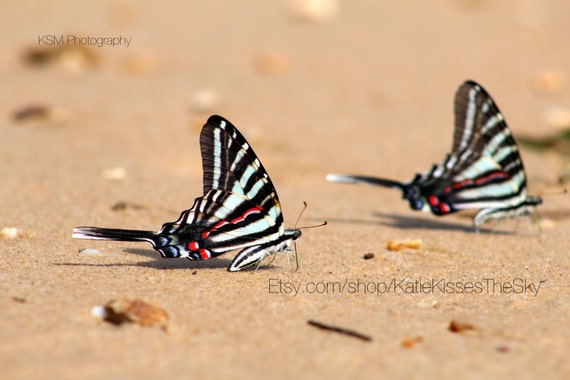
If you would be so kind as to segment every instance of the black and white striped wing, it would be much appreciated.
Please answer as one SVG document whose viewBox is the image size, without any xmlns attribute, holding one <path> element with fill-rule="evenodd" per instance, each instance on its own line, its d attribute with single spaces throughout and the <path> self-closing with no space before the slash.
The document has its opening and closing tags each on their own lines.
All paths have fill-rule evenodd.
<svg viewBox="0 0 570 380">
<path fill-rule="evenodd" d="M 259 262 L 267 255 L 287 249 L 290 243 L 300 235 L 299 230 L 285 230 L 281 208 L 276 191 L 266 171 L 249 144 L 237 129 L 228 120 L 215 115 L 210 117 L 202 129 L 200 139 L 203 167 L 203 178 L 204 196 L 197 199 L 193 208 L 183 213 L 177 222 L 166 227 L 168 233 L 180 236 L 186 226 L 205 225 L 199 237 L 185 241 L 179 246 L 187 250 L 182 254 L 194 259 L 204 259 L 216 256 L 231 250 L 241 249 L 234 259 L 229 269 L 234 271 Z"/>
<path fill-rule="evenodd" d="M 499 109 L 488 93 L 478 84 L 472 81 L 466 81 L 459 87 L 455 97 L 455 130 L 453 139 L 452 150 L 441 163 L 434 165 L 430 171 L 416 175 L 412 181 L 405 183 L 379 178 L 348 175 L 328 175 L 326 178 L 334 182 L 361 183 L 402 189 L 404 199 L 408 200 L 411 208 L 417 210 L 429 208 L 435 215 L 445 215 L 462 209 L 480 209 L 473 222 L 476 229 L 488 219 L 519 215 L 529 213 L 531 207 L 541 203 L 541 198 L 526 196 L 526 177 L 518 147 Z"/>
<path fill-rule="evenodd" d="M 200 137 L 203 171 L 203 184 L 204 196 L 213 190 L 230 192 L 236 196 L 240 196 L 252 203 L 261 207 L 273 220 L 275 225 L 283 226 L 283 219 L 277 194 L 269 176 L 255 153 L 249 144 L 233 124 L 220 116 L 212 115 L 202 129 Z"/>
<path fill-rule="evenodd" d="M 88 239 L 131 241 L 147 241 L 165 257 L 183 257 L 195 260 L 208 259 L 232 250 L 240 250 L 229 268 L 232 272 L 262 261 L 267 255 L 287 249 L 292 241 L 298 238 L 301 234 L 300 230 L 284 228 L 280 204 L 274 187 L 267 173 L 247 141 L 231 123 L 222 117 L 214 115 L 210 117 L 202 129 L 200 139 L 203 168 L 203 196 L 196 199 L 191 209 L 183 211 L 175 222 L 165 223 L 158 232 L 80 227 L 74 229 L 74 237 Z"/>
<path fill-rule="evenodd" d="M 431 209 L 437 216 L 464 209 L 480 209 L 474 220 L 475 229 L 487 219 L 518 215 L 529 212 L 529 207 L 541 203 L 540 198 L 526 196 L 526 177 L 518 147 L 502 114 L 489 94 L 479 85 L 472 81 L 467 81 L 458 88 L 455 99 L 455 130 L 452 151 L 441 164 L 435 165 L 430 172 L 416 178 L 411 184 L 419 187 Z"/>
</svg>

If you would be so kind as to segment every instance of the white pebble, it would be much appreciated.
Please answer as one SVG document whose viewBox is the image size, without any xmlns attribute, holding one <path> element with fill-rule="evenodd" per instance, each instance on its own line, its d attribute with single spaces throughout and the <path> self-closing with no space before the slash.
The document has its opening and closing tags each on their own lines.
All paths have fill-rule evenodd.
<svg viewBox="0 0 570 380">
<path fill-rule="evenodd" d="M 107 316 L 106 308 L 104 306 L 96 305 L 98 306 L 94 306 L 91 310 L 91 315 L 98 318 L 103 319 Z"/>
<path fill-rule="evenodd" d="M 299 19 L 309 21 L 323 21 L 331 19 L 336 16 L 339 10 L 339 0 L 290 0 L 290 9 L 294 16 Z"/>
<path fill-rule="evenodd" d="M 437 300 L 433 300 L 427 299 L 428 300 L 423 300 L 417 303 L 418 307 L 423 308 L 434 308 L 438 305 L 438 301 Z"/>
<path fill-rule="evenodd" d="M 0 232 L 0 236 L 4 239 L 14 239 L 20 237 L 20 233 L 18 229 L 14 227 L 4 227 Z"/>
<path fill-rule="evenodd" d="M 116 167 L 114 168 L 110 168 L 103 171 L 102 175 L 104 179 L 113 180 L 121 180 L 125 178 L 126 176 L 126 169 L 122 167 Z"/>
<path fill-rule="evenodd" d="M 79 250 L 79 255 L 86 256 L 102 256 L 106 255 L 102 252 L 96 249 L 92 248 L 84 248 Z"/>
<path fill-rule="evenodd" d="M 215 110 L 219 106 L 221 102 L 221 98 L 219 94 L 215 91 L 211 89 L 203 89 L 193 94 L 190 100 L 190 107 L 193 111 L 200 112 L 211 112 Z"/>
<path fill-rule="evenodd" d="M 559 130 L 563 129 L 570 128 L 570 109 L 558 106 L 551 106 L 546 108 L 544 112 L 544 118 L 548 126 L 554 129 Z"/>
</svg>

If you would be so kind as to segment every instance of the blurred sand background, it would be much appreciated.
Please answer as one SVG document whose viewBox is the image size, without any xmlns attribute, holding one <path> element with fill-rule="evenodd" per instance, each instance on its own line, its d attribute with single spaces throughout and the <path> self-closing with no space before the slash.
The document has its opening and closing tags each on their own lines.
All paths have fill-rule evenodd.
<svg viewBox="0 0 570 380">
<path fill-rule="evenodd" d="M 558 194 L 568 160 L 568 147 L 563 141 L 543 151 L 521 146 L 531 194 L 543 195 L 541 235 L 527 220 L 501 222 L 498 233 L 473 234 L 469 214 L 440 218 L 412 211 L 396 191 L 326 183 L 325 173 L 350 172 L 406 180 L 442 159 L 450 148 L 453 128 L 453 95 L 465 78 L 478 81 L 493 95 L 516 137 L 542 138 L 556 135 L 569 126 L 570 98 L 570 4 L 563 0 L 539 0 L 321 1 L 312 8 L 306 1 L 194 1 L 165 4 L 148 1 L 98 1 L 6 2 L 0 6 L 0 229 L 0 378 L 10 379 L 292 378 L 551 378 L 568 378 L 570 371 L 569 196 Z M 257 152 L 279 192 L 287 226 L 293 226 L 305 200 L 309 205 L 299 225 L 317 224 L 326 218 L 328 227 L 306 230 L 297 244 L 304 268 L 292 274 L 285 255 L 257 271 L 226 272 L 233 254 L 202 262 L 161 259 L 150 245 L 72 240 L 72 227 L 86 225 L 154 230 L 177 217 L 203 191 L 198 137 L 201 126 L 213 112 L 225 116 L 239 128 Z M 109 324 L 91 314 L 92 308 L 115 299 L 141 299 L 163 308 L 169 315 L 167 328 Z M 449 282 L 514 284 L 516 279 L 541 285 L 540 291 L 515 294 L 497 290 L 472 295 L 466 292 L 374 293 L 393 280 L 438 282 Z M 71 35 L 130 39 L 130 46 L 47 47 L 45 35 Z M 308 319 L 348 328 L 373 337 L 370 343 L 307 325 Z M 387 241 L 421 238 L 420 249 L 387 250 Z M 346 282 L 372 284 L 356 293 L 324 286 Z M 286 294 L 279 281 L 300 285 L 299 294 Z M 456 333 L 449 329 L 451 322 L 461 325 Z"/>
</svg>

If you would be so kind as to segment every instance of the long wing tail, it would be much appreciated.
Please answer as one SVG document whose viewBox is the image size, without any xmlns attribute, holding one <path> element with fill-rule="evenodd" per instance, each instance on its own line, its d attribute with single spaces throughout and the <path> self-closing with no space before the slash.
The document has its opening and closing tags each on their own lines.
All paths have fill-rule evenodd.
<svg viewBox="0 0 570 380">
<path fill-rule="evenodd" d="M 405 187 L 402 183 L 395 181 L 387 179 L 373 177 L 352 175 L 342 174 L 327 174 L 326 179 L 327 181 L 332 182 L 352 184 L 363 184 L 393 188 L 397 188 L 404 191 Z"/>
<path fill-rule="evenodd" d="M 155 232 L 138 230 L 113 229 L 111 228 L 85 227 L 75 227 L 73 231 L 72 237 L 80 239 L 103 240 L 120 241 L 128 241 L 132 242 L 143 241 L 149 242 L 154 245 L 157 238 Z"/>
</svg>

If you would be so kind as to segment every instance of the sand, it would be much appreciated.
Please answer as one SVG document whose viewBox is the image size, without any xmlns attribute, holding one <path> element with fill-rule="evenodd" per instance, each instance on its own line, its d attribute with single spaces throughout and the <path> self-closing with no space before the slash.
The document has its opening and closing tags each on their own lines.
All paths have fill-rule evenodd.
<svg viewBox="0 0 570 380">
<path fill-rule="evenodd" d="M 57 1 L 42 4 L 31 1 L 1 6 L 0 41 L 0 185 L 1 228 L 15 227 L 19 236 L 0 239 L 0 378 L 9 379 L 293 378 L 568 378 L 570 371 L 569 196 L 561 193 L 557 182 L 567 159 L 557 151 L 521 147 L 531 194 L 542 195 L 545 203 L 539 207 L 542 231 L 529 218 L 499 223 L 495 232 L 473 233 L 470 215 L 435 216 L 412 211 L 395 190 L 326 183 L 324 176 L 335 171 L 383 176 L 404 181 L 442 159 L 450 148 L 453 128 L 453 94 L 465 79 L 476 79 L 495 97 L 515 136 L 543 137 L 554 133 L 570 102 L 567 1 L 481 1 L 340 2 L 339 7 L 300 12 L 292 2 L 244 1 L 195 1 L 174 6 L 122 1 L 83 2 Z M 72 240 L 72 227 L 83 225 L 154 230 L 177 217 L 203 191 L 198 137 L 201 125 L 215 112 L 228 118 L 241 130 L 258 154 L 277 188 L 288 228 L 293 226 L 305 201 L 309 204 L 298 226 L 329 222 L 326 227 L 304 230 L 296 246 L 303 260 L 301 271 L 282 254 L 257 271 L 227 272 L 233 253 L 203 262 L 163 259 L 147 244 Z M 169 316 L 166 328 L 128 323 L 116 326 L 92 315 L 92 309 L 115 299 L 139 299 L 162 308 Z M 365 340 L 308 325 L 309 320 L 352 330 L 371 338 Z M 422 239 L 419 249 L 387 250 L 388 241 Z M 69 35 L 94 37 L 93 45 L 78 49 L 66 43 Z M 65 47 L 47 46 L 65 37 Z"/>
</svg>

